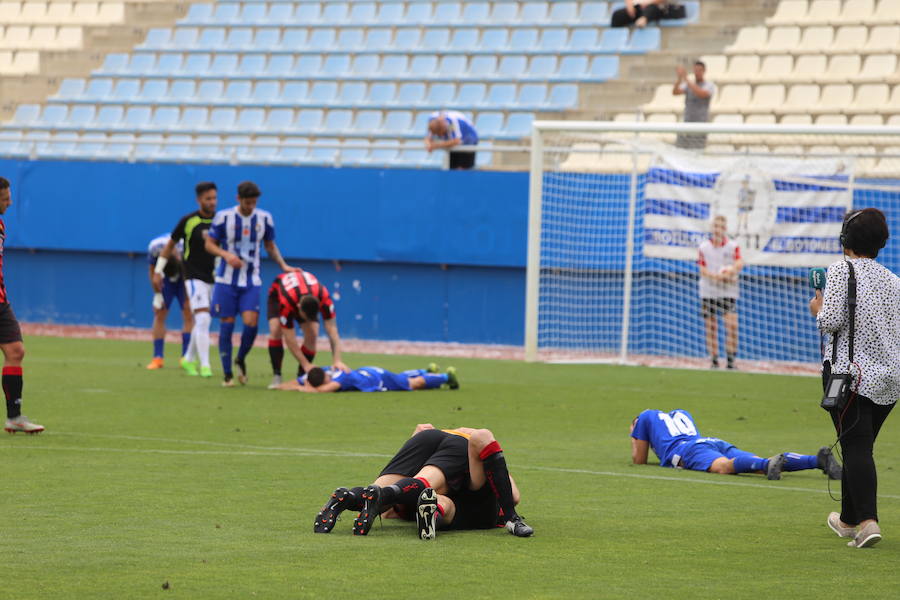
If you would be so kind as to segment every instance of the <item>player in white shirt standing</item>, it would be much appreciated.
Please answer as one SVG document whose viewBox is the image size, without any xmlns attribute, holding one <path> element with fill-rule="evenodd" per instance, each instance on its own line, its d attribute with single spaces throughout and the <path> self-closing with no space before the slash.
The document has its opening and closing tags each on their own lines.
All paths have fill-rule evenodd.
<svg viewBox="0 0 900 600">
<path fill-rule="evenodd" d="M 238 205 L 216 214 L 205 243 L 206 251 L 220 258 L 215 271 L 215 282 L 212 295 L 213 315 L 220 319 L 219 352 L 223 367 L 225 388 L 234 386 L 231 366 L 232 338 L 236 315 L 240 313 L 244 325 L 240 346 L 235 362 L 239 370 L 238 379 L 242 385 L 247 381 L 245 358 L 251 349 L 256 338 L 259 312 L 261 280 L 260 275 L 260 245 L 264 244 L 268 255 L 285 271 L 296 270 L 285 263 L 275 242 L 274 222 L 270 213 L 256 207 L 261 192 L 255 183 L 246 180 L 238 185 L 237 194 Z"/>
<path fill-rule="evenodd" d="M 726 330 L 726 346 L 727 368 L 734 369 L 738 340 L 738 316 L 736 310 L 736 304 L 739 293 L 738 277 L 743 265 L 740 248 L 736 242 L 726 236 L 727 222 L 724 216 L 719 215 L 712 218 L 712 236 L 700 245 L 698 262 L 700 270 L 699 292 L 702 305 L 701 309 L 705 324 L 707 349 L 710 355 L 712 368 L 718 368 L 718 316 L 722 314 Z"/>
</svg>

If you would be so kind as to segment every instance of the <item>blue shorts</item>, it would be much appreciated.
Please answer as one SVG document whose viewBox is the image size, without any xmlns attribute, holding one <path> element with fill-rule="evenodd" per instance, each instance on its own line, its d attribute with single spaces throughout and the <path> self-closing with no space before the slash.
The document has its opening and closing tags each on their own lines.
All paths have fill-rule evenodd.
<svg viewBox="0 0 900 600">
<path fill-rule="evenodd" d="M 239 287 L 216 282 L 214 286 L 212 296 L 212 316 L 219 318 L 225 318 L 234 317 L 238 314 L 247 311 L 259 312 L 260 294 L 261 286 L 255 286 Z"/>
<path fill-rule="evenodd" d="M 184 307 L 186 298 L 184 282 L 180 279 L 174 282 L 167 278 L 163 278 L 162 288 L 162 292 L 164 303 L 164 308 L 168 310 L 172 304 L 173 300 L 177 300 L 180 307 Z"/>
<path fill-rule="evenodd" d="M 402 374 L 396 374 L 385 370 L 381 375 L 382 391 L 411 391 L 409 380 L 409 375 L 401 373 Z"/>
<path fill-rule="evenodd" d="M 699 471 L 707 471 L 715 460 L 719 458 L 733 459 L 739 456 L 755 457 L 755 454 L 741 450 L 726 441 L 716 438 L 700 438 L 683 446 L 678 450 L 682 451 L 680 464 L 682 468 Z"/>
</svg>

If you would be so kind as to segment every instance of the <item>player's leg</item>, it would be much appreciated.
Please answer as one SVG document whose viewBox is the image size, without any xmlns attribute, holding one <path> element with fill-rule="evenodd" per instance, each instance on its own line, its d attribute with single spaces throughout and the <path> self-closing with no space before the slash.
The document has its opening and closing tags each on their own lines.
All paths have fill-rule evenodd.
<svg viewBox="0 0 900 600">
<path fill-rule="evenodd" d="M 417 501 L 415 513 L 418 533 L 418 537 L 423 540 L 435 539 L 437 531 L 441 524 L 444 514 L 444 509 L 440 503 L 438 494 L 431 488 L 426 488 L 420 493 Z"/>
<path fill-rule="evenodd" d="M 253 347 L 258 331 L 260 286 L 249 286 L 241 291 L 239 298 L 239 309 L 243 323 L 240 345 L 235 362 L 238 369 L 238 380 L 242 385 L 247 383 L 248 379 L 245 359 Z"/>
<path fill-rule="evenodd" d="M 317 341 L 319 334 L 319 321 L 307 321 L 300 324 L 300 328 L 303 335 L 303 341 L 301 347 L 301 352 L 308 361 L 313 365 L 317 352 Z M 302 365 L 298 364 L 297 377 L 302 376 L 305 372 Z"/>
<path fill-rule="evenodd" d="M 183 366 L 189 375 L 197 375 L 197 368 L 194 362 L 195 358 L 199 360 L 200 367 L 199 375 L 203 377 L 212 377 L 209 354 L 210 344 L 210 330 L 212 318 L 210 311 L 211 295 L 210 283 L 197 279 L 190 279 L 186 284 L 189 300 L 189 304 L 193 312 L 193 319 L 194 323 L 191 333 L 191 340 Z"/>
<path fill-rule="evenodd" d="M 702 298 L 702 312 L 704 320 L 707 350 L 711 360 L 711 368 L 718 368 L 718 336 L 717 317 L 714 304 L 715 300 L 707 298 Z"/>
<path fill-rule="evenodd" d="M 181 308 L 182 318 L 182 346 L 181 355 L 183 356 L 187 353 L 190 343 L 192 330 L 194 323 L 192 309 L 183 284 L 179 284 L 175 290 L 175 298 L 178 302 Z"/>
<path fill-rule="evenodd" d="M 749 452 L 745 451 L 719 439 L 716 443 L 717 449 L 732 463 L 731 473 L 754 473 L 765 474 L 769 480 L 779 480 L 785 468 L 785 454 L 779 454 L 766 459 Z"/>
<path fill-rule="evenodd" d="M 277 389 L 282 383 L 282 367 L 285 354 L 277 287 L 274 283 L 268 291 L 266 304 L 267 312 L 266 316 L 269 330 L 267 345 L 273 377 L 268 387 L 270 389 Z M 286 319 L 284 326 L 293 328 L 293 319 Z"/>
<path fill-rule="evenodd" d="M 726 347 L 727 369 L 735 369 L 735 359 L 738 347 L 738 315 L 734 303 L 734 299 L 727 299 L 730 310 L 726 311 L 723 317 L 726 333 Z"/>
<path fill-rule="evenodd" d="M 24 346 L 19 325 L 9 304 L 5 304 L 0 309 L 0 346 L 4 359 L 2 370 L 2 385 L 6 401 L 7 415 L 4 429 L 10 433 L 22 432 L 32 434 L 39 433 L 44 430 L 43 426 L 30 422 L 21 412 L 23 381 L 23 370 L 22 366 L 25 354 Z"/>
<path fill-rule="evenodd" d="M 151 362 L 145 367 L 149 370 L 155 370 L 163 368 L 165 338 L 166 330 L 166 320 L 168 313 L 168 308 L 164 305 L 158 308 L 154 308 L 154 314 L 152 328 L 153 355 Z"/>
<path fill-rule="evenodd" d="M 533 535 L 533 528 L 527 525 L 517 512 L 515 507 L 518 502 L 518 498 L 512 483 L 502 448 L 489 429 L 478 429 L 470 436 L 468 448 L 471 489 L 478 489 L 487 482 L 495 496 L 502 512 L 502 517 L 509 532 L 518 537 L 527 537 Z"/>
<path fill-rule="evenodd" d="M 365 503 L 363 497 L 363 493 L 365 488 L 359 486 L 351 488 L 340 487 L 334 490 L 317 515 L 314 524 L 314 533 L 330 533 L 335 525 L 338 518 L 342 512 L 347 510 L 358 511 L 363 510 Z"/>
<path fill-rule="evenodd" d="M 231 362 L 232 358 L 233 344 L 232 338 L 235 326 L 235 317 L 238 311 L 237 301 L 238 291 L 235 287 L 226 284 L 216 283 L 213 288 L 212 297 L 212 315 L 220 320 L 218 348 L 224 376 L 223 387 L 234 387 L 233 374 Z"/>
<path fill-rule="evenodd" d="M 426 389 L 436 389 L 445 384 L 449 384 L 449 374 L 433 373 L 426 369 L 420 369 L 418 370 L 405 371 L 400 375 L 407 376 L 409 384 L 409 389 L 413 390 Z"/>
</svg>

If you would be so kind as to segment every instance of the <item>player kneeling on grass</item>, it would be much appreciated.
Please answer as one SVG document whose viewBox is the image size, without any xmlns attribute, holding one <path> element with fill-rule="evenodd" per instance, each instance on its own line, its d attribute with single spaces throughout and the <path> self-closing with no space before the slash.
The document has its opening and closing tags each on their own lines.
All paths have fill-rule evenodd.
<svg viewBox="0 0 900 600">
<path fill-rule="evenodd" d="M 505 527 L 516 537 L 529 537 L 534 533 L 514 508 L 519 501 L 519 493 L 509 473 L 501 447 L 489 430 L 465 428 L 438 431 L 430 424 L 419 424 L 413 435 L 390 461 L 373 484 L 366 487 L 337 488 L 317 515 L 314 525 L 314 533 L 329 533 L 344 510 L 360 511 L 353 525 L 353 535 L 367 535 L 377 516 L 415 518 L 420 539 L 434 539 L 437 529 L 475 529 Z"/>
<path fill-rule="evenodd" d="M 782 453 L 767 459 L 739 449 L 727 442 L 717 438 L 701 437 L 692 416 L 687 411 L 678 409 L 667 413 L 659 410 L 645 410 L 636 417 L 631 424 L 632 458 L 634 464 L 646 464 L 649 447 L 657 455 L 661 466 L 724 474 L 755 473 L 766 474 L 769 480 L 780 480 L 782 471 L 795 471 L 819 468 L 831 479 L 841 479 L 842 470 L 828 447 L 822 447 L 816 455 L 803 455 L 791 452 Z"/>
<path fill-rule="evenodd" d="M 446 373 L 440 374 L 437 366 L 433 362 L 428 369 L 415 369 L 396 374 L 379 367 L 368 366 L 346 372 L 336 368 L 327 371 L 319 367 L 312 368 L 306 375 L 302 375 L 296 379 L 279 385 L 277 389 L 307 392 L 325 393 L 347 391 L 375 392 L 392 391 L 410 391 L 440 388 L 445 385 L 451 390 L 459 389 L 459 383 L 455 368 L 448 367 Z"/>
</svg>

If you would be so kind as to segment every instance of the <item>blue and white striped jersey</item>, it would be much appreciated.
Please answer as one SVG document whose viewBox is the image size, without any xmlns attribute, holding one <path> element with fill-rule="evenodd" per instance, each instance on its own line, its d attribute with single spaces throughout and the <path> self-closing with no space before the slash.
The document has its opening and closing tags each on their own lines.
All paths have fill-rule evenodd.
<svg viewBox="0 0 900 600">
<path fill-rule="evenodd" d="M 456 111 L 441 111 L 430 114 L 430 119 L 444 119 L 448 125 L 448 131 L 446 136 L 441 136 L 440 139 L 446 140 L 459 139 L 463 145 L 476 145 L 478 142 L 478 134 L 472 123 L 463 113 Z"/>
<path fill-rule="evenodd" d="M 215 273 L 215 282 L 239 287 L 261 286 L 260 265 L 261 243 L 275 239 L 274 221 L 270 213 L 256 208 L 248 218 L 241 215 L 237 206 L 217 213 L 209 230 L 209 236 L 218 242 L 221 248 L 237 255 L 245 264 L 239 269 L 235 269 L 219 258 Z"/>
<path fill-rule="evenodd" d="M 163 249 L 171 238 L 169 233 L 165 233 L 151 240 L 148 246 L 148 252 L 147 256 L 149 265 L 154 266 Z M 176 245 L 177 255 L 173 255 L 169 260 L 164 273 L 170 280 L 177 281 L 181 276 L 181 271 L 179 258 L 182 254 L 183 250 L 183 244 L 180 240 Z"/>
</svg>

